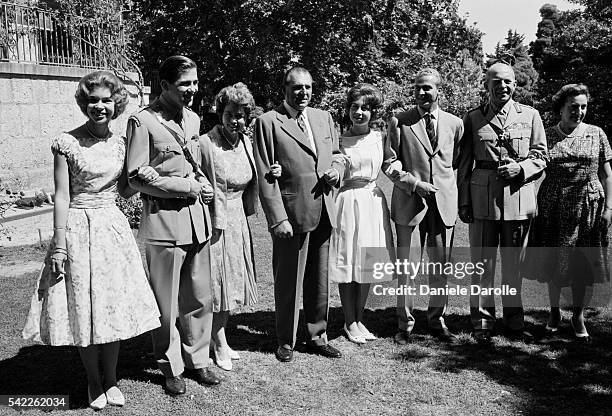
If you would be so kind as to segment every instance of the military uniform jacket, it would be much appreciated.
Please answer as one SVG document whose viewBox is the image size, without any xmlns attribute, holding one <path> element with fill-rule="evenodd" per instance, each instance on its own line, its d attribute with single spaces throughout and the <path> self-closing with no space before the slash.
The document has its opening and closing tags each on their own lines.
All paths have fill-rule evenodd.
<svg viewBox="0 0 612 416">
<path fill-rule="evenodd" d="M 165 115 L 167 107 L 161 97 L 128 119 L 126 168 L 129 175 L 129 185 L 140 192 L 143 199 L 143 209 L 138 235 L 149 243 L 165 245 L 184 245 L 196 242 L 203 243 L 209 239 L 212 229 L 208 207 L 201 202 L 201 198 L 188 197 L 191 184 L 189 178 L 195 176 L 193 167 L 185 158 L 183 151 L 171 132 L 187 142 L 187 146 L 197 164 L 201 164 L 201 152 L 199 142 L 199 133 L 200 121 L 198 116 L 189 109 L 183 109 L 183 122 L 181 127 Z M 135 174 L 140 166 L 152 166 L 161 175 L 149 185 L 137 179 Z M 215 181 L 209 168 L 207 174 L 210 180 Z M 199 180 L 206 181 L 206 177 Z"/>
<path fill-rule="evenodd" d="M 395 180 L 391 203 L 391 216 L 395 223 L 406 226 L 416 226 L 421 222 L 428 210 L 428 201 L 415 192 L 417 182 L 421 181 L 431 183 L 439 188 L 434 197 L 441 217 L 445 225 L 449 227 L 455 225 L 457 214 L 457 186 L 453 168 L 460 140 L 463 134 L 463 125 L 461 119 L 439 109 L 436 135 L 438 139 L 436 148 L 433 150 L 425 129 L 425 125 L 416 106 L 408 111 L 400 113 L 390 119 L 385 150 L 385 160 L 382 167 L 385 172 L 391 165 L 402 172 L 399 179 Z"/>
<path fill-rule="evenodd" d="M 474 219 L 491 220 L 521 220 L 533 217 L 537 214 L 536 189 L 533 180 L 539 176 L 545 168 L 546 136 L 539 112 L 531 107 L 511 101 L 503 107 L 507 113 L 505 119 L 496 115 L 488 105 L 471 110 L 464 118 L 464 135 L 461 141 L 457 177 L 459 197 L 459 207 L 471 206 Z M 492 165 L 499 165 L 501 160 L 507 156 L 516 160 L 522 168 L 521 174 L 517 177 L 508 180 L 498 176 Z M 504 139 L 506 146 L 500 141 L 500 137 Z M 507 149 L 511 146 L 512 151 Z"/>
</svg>

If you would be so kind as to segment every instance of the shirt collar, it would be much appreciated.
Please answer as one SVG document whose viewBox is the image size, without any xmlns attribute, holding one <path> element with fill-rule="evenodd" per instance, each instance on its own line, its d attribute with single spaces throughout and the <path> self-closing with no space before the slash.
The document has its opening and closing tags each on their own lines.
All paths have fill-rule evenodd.
<svg viewBox="0 0 612 416">
<path fill-rule="evenodd" d="M 291 117 L 292 118 L 296 120 L 300 112 L 292 107 L 284 100 L 283 103 L 284 106 L 287 111 Z M 302 114 L 307 120 L 306 110 L 305 108 L 303 112 L 302 110 Z"/>
<path fill-rule="evenodd" d="M 438 120 L 439 116 L 439 108 L 437 108 L 432 111 L 428 112 L 432 115 L 433 119 Z M 421 117 L 423 117 L 427 112 L 423 110 L 419 107 L 417 105 L 417 109 Z"/>
<path fill-rule="evenodd" d="M 183 108 L 175 109 L 167 100 L 162 94 L 158 99 L 158 101 L 161 106 L 164 113 L 169 117 L 174 120 L 176 120 L 183 117 Z"/>
<path fill-rule="evenodd" d="M 505 103 L 502 107 L 496 110 L 494 108 L 490 102 L 489 105 L 489 111 L 490 111 L 495 115 L 506 116 L 509 114 L 510 108 L 514 100 L 510 99 L 509 101 Z"/>
</svg>

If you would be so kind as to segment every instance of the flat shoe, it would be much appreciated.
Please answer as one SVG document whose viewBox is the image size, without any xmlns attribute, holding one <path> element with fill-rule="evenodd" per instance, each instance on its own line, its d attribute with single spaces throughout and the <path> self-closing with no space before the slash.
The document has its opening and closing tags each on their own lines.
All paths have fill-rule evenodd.
<svg viewBox="0 0 612 416">
<path fill-rule="evenodd" d="M 343 329 L 349 341 L 350 341 L 357 344 L 365 344 L 366 342 L 366 340 L 364 336 L 356 336 L 356 337 L 351 335 L 345 324 L 343 328 Z"/>
<path fill-rule="evenodd" d="M 548 323 L 545 328 L 546 333 L 550 334 L 554 334 L 558 332 L 559 328 L 554 326 L 550 326 Z"/>
<path fill-rule="evenodd" d="M 118 406 L 124 406 L 125 404 L 125 398 L 121 391 L 119 390 L 117 386 L 111 386 L 105 393 L 107 401 L 109 405 Z"/>
<path fill-rule="evenodd" d="M 92 400 L 91 393 L 88 387 L 88 395 L 89 407 L 95 410 L 102 410 L 107 404 L 107 398 L 105 394 L 103 393 L 98 396 L 95 400 Z"/>
<path fill-rule="evenodd" d="M 365 340 L 368 341 L 377 340 L 378 338 L 373 334 L 362 324 L 359 328 L 363 335 Z"/>
</svg>

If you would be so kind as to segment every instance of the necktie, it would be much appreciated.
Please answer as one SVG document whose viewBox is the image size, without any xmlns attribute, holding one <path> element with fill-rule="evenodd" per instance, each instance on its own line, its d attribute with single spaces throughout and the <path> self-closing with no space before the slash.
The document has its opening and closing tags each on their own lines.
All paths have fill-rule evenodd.
<svg viewBox="0 0 612 416">
<path fill-rule="evenodd" d="M 435 126 L 433 120 L 433 116 L 429 113 L 424 114 L 424 118 L 426 126 L 426 131 L 432 147 L 434 150 L 437 146 L 437 139 L 435 131 Z"/>
<path fill-rule="evenodd" d="M 298 127 L 302 130 L 303 133 L 307 134 L 307 130 L 303 113 L 299 112 L 297 118 L 297 123 Z"/>
</svg>

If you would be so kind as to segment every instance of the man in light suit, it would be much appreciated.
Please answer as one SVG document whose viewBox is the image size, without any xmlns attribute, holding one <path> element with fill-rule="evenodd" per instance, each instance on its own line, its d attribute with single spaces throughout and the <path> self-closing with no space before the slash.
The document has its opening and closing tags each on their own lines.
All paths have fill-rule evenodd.
<svg viewBox="0 0 612 416">
<path fill-rule="evenodd" d="M 497 249 L 499 245 L 502 264 L 501 284 L 517 291 L 516 295 L 508 294 L 502 296 L 504 329 L 505 335 L 511 338 L 528 342 L 533 341 L 533 336 L 525 329 L 521 293 L 521 282 L 520 267 L 527 241 L 531 220 L 536 214 L 536 190 L 534 181 L 542 172 L 546 165 L 544 158 L 546 147 L 545 131 L 538 111 L 530 107 L 513 101 L 512 96 L 516 87 L 515 75 L 511 65 L 498 61 L 487 70 L 485 80 L 489 98 L 486 104 L 468 112 L 464 118 L 465 131 L 458 164 L 459 214 L 462 221 L 470 224 L 470 242 L 473 262 L 484 262 L 484 274 L 472 274 L 472 285 L 485 289 L 493 287 Z M 495 321 L 495 307 L 493 295 L 479 293 L 471 296 L 471 317 L 476 341 L 490 342 Z"/>
<path fill-rule="evenodd" d="M 341 353 L 327 343 L 326 334 L 329 296 L 327 266 L 329 239 L 335 218 L 332 187 L 337 186 L 344 173 L 344 166 L 342 161 L 332 162 L 332 154 L 339 154 L 338 137 L 331 115 L 327 112 L 308 107 L 312 94 L 312 79 L 310 73 L 302 67 L 294 67 L 284 75 L 285 100 L 280 106 L 258 118 L 256 124 L 255 160 L 260 180 L 260 198 L 272 236 L 273 244 L 273 264 L 276 328 L 278 347 L 275 355 L 280 362 L 292 361 L 296 339 L 300 299 L 303 290 L 304 317 L 310 338 L 305 345 L 309 352 L 332 358 L 339 358 Z M 282 166 L 282 175 L 277 181 L 269 177 L 270 165 L 276 161 Z"/>
<path fill-rule="evenodd" d="M 165 377 L 165 390 L 172 395 L 184 394 L 186 389 L 182 374 L 185 368 L 191 371 L 193 379 L 202 384 L 217 385 L 221 380 L 207 368 L 209 364 L 209 347 L 212 323 L 212 296 L 209 241 L 212 231 L 211 219 L 207 205 L 213 197 L 213 189 L 209 180 L 215 182 L 212 167 L 207 171 L 208 179 L 198 174 L 194 168 L 202 161 L 199 145 L 199 117 L 188 108 L 197 89 L 198 78 L 196 65 L 191 59 L 181 56 L 172 56 L 160 66 L 162 92 L 159 98 L 129 119 L 127 131 L 128 140 L 126 162 L 130 186 L 141 193 L 143 208 L 139 234 L 146 244 L 146 255 L 150 280 L 161 314 L 161 327 L 152 332 L 154 353 L 159 368 Z M 135 174 L 140 166 L 153 166 L 160 176 L 148 185 L 138 180 Z M 186 148 L 194 160 L 190 163 L 182 146 Z"/>
<path fill-rule="evenodd" d="M 436 69 L 426 68 L 419 72 L 415 79 L 414 90 L 417 106 L 392 118 L 389 125 L 384 167 L 385 171 L 394 183 L 391 206 L 391 216 L 395 223 L 398 245 L 398 259 L 409 259 L 413 233 L 418 226 L 421 249 L 426 244 L 430 262 L 444 264 L 449 257 L 457 214 L 457 190 L 453 167 L 459 143 L 463 133 L 463 125 L 461 119 L 439 109 L 439 87 L 442 79 Z M 442 295 L 431 295 L 427 315 L 430 333 L 439 339 L 448 342 L 455 342 L 456 338 L 443 321 L 448 296 Z M 398 295 L 397 301 L 398 331 L 394 340 L 402 345 L 407 343 L 415 322 L 413 315 L 414 295 Z M 431 267 L 429 277 L 429 286 L 433 288 L 444 288 L 447 278 L 438 269 Z M 398 287 L 407 284 L 414 287 L 414 279 L 404 274 L 398 274 Z"/>
</svg>

